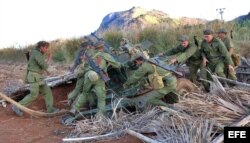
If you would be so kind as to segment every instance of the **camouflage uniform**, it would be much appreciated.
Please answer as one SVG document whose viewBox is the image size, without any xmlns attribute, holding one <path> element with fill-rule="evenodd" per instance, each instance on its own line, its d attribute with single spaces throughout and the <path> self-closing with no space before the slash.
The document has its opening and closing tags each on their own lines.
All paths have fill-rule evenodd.
<svg viewBox="0 0 250 143">
<path fill-rule="evenodd" d="M 93 91 L 97 97 L 97 102 L 98 100 L 97 106 L 99 110 L 99 113 L 105 113 L 105 94 L 106 96 L 105 82 L 99 77 L 100 78 L 96 81 L 91 81 L 87 75 L 85 73 L 84 78 L 84 85 L 82 94 L 80 94 L 80 95 L 76 102 L 73 106 L 73 109 L 79 111 L 81 106 L 85 104 L 88 100 L 91 103 L 93 103 L 93 98 L 94 96 Z M 106 72 L 109 65 L 110 65 L 115 68 L 119 68 L 121 67 L 120 63 L 117 62 L 107 53 L 99 51 L 93 57 L 93 58 L 102 70 Z M 89 68 L 85 70 L 87 71 L 92 70 L 89 66 Z M 99 58 L 99 62 L 98 60 Z"/>
<path fill-rule="evenodd" d="M 30 85 L 30 94 L 26 96 L 19 102 L 21 105 L 26 106 L 30 105 L 38 96 L 40 91 L 44 96 L 45 102 L 46 104 L 47 112 L 52 112 L 56 109 L 53 106 L 53 98 L 52 93 L 50 87 L 47 86 L 43 79 L 42 74 L 47 68 L 48 66 L 46 63 L 42 53 L 36 48 L 32 50 L 30 58 L 28 64 L 28 69 L 27 67 L 28 73 L 26 79 L 26 80 Z"/>
<path fill-rule="evenodd" d="M 195 83 L 196 81 L 196 77 L 198 69 L 201 67 L 202 58 L 201 53 L 198 47 L 190 43 L 187 48 L 183 47 L 184 46 L 180 45 L 175 48 L 169 50 L 163 55 L 168 56 L 176 55 L 177 62 L 179 63 L 186 62 L 186 63 L 189 68 L 190 74 L 191 74 L 190 79 L 191 81 Z"/>
<path fill-rule="evenodd" d="M 204 39 L 202 42 L 201 47 L 202 57 L 206 57 L 208 60 L 207 67 L 201 69 L 201 78 L 205 79 L 209 79 L 206 69 L 208 69 L 215 73 L 216 74 L 221 77 L 226 77 L 224 71 L 225 67 L 225 63 L 227 65 L 233 65 L 233 62 L 225 46 L 222 41 L 214 37 L 210 43 L 207 43 Z M 206 90 L 208 91 L 210 86 L 211 85 L 207 82 L 203 82 L 203 84 Z"/>
<path fill-rule="evenodd" d="M 169 93 L 175 91 L 176 91 L 176 87 L 177 81 L 175 76 L 171 75 L 171 73 L 165 70 L 158 67 L 156 67 L 156 69 L 160 76 L 163 76 L 164 86 L 164 87 L 160 89 L 156 89 L 138 98 L 142 98 L 146 99 L 147 104 L 158 105 L 163 106 L 167 106 L 167 104 L 160 99 L 164 97 Z M 128 79 L 125 85 L 130 85 L 137 82 L 141 79 L 147 75 L 154 73 L 154 69 L 152 65 L 149 63 L 145 61 Z"/>
</svg>

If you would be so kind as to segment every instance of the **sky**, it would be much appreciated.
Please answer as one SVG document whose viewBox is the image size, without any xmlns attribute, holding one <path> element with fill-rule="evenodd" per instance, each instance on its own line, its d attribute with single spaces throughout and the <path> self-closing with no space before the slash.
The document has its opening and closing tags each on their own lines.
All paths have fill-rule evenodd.
<svg viewBox="0 0 250 143">
<path fill-rule="evenodd" d="M 223 16 L 226 21 L 233 19 L 241 15 L 247 15 L 250 11 L 250 0 L 0 0 L 0 48 L 12 46 L 17 47 L 22 47 L 29 44 L 33 44 L 41 40 L 53 40 L 61 38 L 75 38 L 89 34 L 98 28 L 104 16 L 112 12 L 128 10 L 134 6 L 141 7 L 150 10 L 154 9 L 162 11 L 170 15 L 170 17 L 176 18 L 184 16 L 194 18 L 201 18 L 209 20 L 220 19 L 220 15 L 216 9 L 221 8 L 225 8 Z"/>
</svg>

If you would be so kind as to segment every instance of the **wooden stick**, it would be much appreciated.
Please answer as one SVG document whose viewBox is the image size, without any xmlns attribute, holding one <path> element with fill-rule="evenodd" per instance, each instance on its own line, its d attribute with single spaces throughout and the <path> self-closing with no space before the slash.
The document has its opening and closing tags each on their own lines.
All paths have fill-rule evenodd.
<svg viewBox="0 0 250 143">
<path fill-rule="evenodd" d="M 247 87 L 250 87 L 250 84 L 245 83 L 233 80 L 221 77 L 213 75 L 215 77 L 219 79 L 220 80 L 228 82 L 234 84 Z"/>
<path fill-rule="evenodd" d="M 107 137 L 120 134 L 122 132 L 113 132 L 115 133 L 110 133 L 103 135 L 94 136 L 90 137 L 86 137 L 74 138 L 64 138 L 63 141 L 66 142 L 76 142 L 83 141 L 94 140 Z"/>
<path fill-rule="evenodd" d="M 67 73 L 67 74 L 60 76 L 45 78 L 44 80 L 46 84 L 50 87 L 54 87 L 61 84 L 66 83 L 66 82 L 76 78 L 76 74 L 74 73 Z M 26 84 L 22 87 L 21 87 L 12 93 L 11 94 L 11 98 L 16 97 L 16 95 L 15 95 L 17 92 L 19 97 L 20 93 L 24 93 L 30 89 L 30 84 Z M 53 79 L 55 80 L 52 80 Z"/>
<path fill-rule="evenodd" d="M 59 112 L 55 113 L 47 113 L 33 110 L 26 107 L 18 103 L 12 99 L 0 92 L 0 97 L 9 102 L 12 104 L 13 104 L 19 108 L 20 110 L 29 114 L 36 117 L 51 117 L 61 115 L 66 113 L 70 111 L 66 110 L 60 110 Z"/>
<path fill-rule="evenodd" d="M 239 121 L 234 123 L 231 125 L 229 126 L 235 126 L 233 127 L 238 126 L 243 126 L 249 123 L 250 121 L 250 114 L 248 115 L 247 115 L 243 117 L 240 119 L 239 120 Z M 224 138 L 224 134 L 223 133 L 221 134 L 212 141 L 212 143 L 219 143 L 223 142 Z"/>
<path fill-rule="evenodd" d="M 159 143 L 159 142 L 152 139 L 141 134 L 129 129 L 125 130 L 125 132 L 133 136 L 138 138 L 139 139 L 148 143 Z"/>
</svg>

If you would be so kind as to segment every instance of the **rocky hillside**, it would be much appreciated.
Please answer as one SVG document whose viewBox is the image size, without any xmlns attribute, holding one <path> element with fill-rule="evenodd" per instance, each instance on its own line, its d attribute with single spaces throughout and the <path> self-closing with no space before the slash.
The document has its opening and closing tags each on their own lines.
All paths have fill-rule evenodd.
<svg viewBox="0 0 250 143">
<path fill-rule="evenodd" d="M 130 9 L 125 11 L 118 12 L 114 12 L 109 14 L 104 17 L 100 26 L 97 31 L 109 29 L 108 28 L 124 29 L 123 30 L 138 28 L 142 28 L 142 29 L 148 26 L 153 25 L 164 24 L 165 27 L 175 27 L 181 25 L 205 24 L 207 21 L 203 19 L 189 18 L 185 17 L 178 19 L 172 18 L 167 14 L 161 11 L 155 10 L 151 10 L 151 11 L 138 7 L 134 7 Z"/>
</svg>

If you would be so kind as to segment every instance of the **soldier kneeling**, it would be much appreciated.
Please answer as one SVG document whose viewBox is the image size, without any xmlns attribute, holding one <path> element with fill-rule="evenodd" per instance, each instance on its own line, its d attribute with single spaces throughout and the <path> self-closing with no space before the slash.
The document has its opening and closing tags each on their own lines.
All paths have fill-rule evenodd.
<svg viewBox="0 0 250 143">
<path fill-rule="evenodd" d="M 176 91 L 177 81 L 176 77 L 169 72 L 146 61 L 142 55 L 139 54 L 133 57 L 132 57 L 131 61 L 135 63 L 139 68 L 130 76 L 123 86 L 126 88 L 130 85 L 137 82 L 147 75 L 151 86 L 154 89 L 150 92 L 149 92 L 142 96 L 140 96 L 134 99 L 140 102 L 145 101 L 141 107 L 145 107 L 143 105 L 150 104 L 158 106 L 169 106 L 169 105 L 161 100 L 164 97 L 171 92 L 175 92 Z"/>
</svg>

